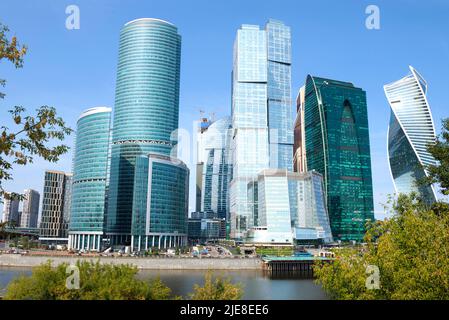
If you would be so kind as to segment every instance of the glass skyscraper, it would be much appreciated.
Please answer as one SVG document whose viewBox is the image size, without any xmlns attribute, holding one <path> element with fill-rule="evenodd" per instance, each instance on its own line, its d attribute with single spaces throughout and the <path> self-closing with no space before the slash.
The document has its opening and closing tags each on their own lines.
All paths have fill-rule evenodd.
<svg viewBox="0 0 449 320">
<path fill-rule="evenodd" d="M 229 158 L 229 145 L 232 137 L 231 122 L 231 118 L 224 118 L 214 122 L 208 126 L 208 128 L 201 133 L 201 138 L 202 144 L 197 147 L 203 149 L 198 152 L 204 154 L 204 163 L 202 166 L 201 208 L 200 210 L 209 216 L 224 219 L 229 219 L 229 209 L 228 186 L 230 182 L 232 171 L 232 164 Z"/>
<path fill-rule="evenodd" d="M 257 226 L 252 227 L 249 231 L 246 241 L 256 243 L 292 244 L 294 240 L 302 242 L 332 242 L 332 237 L 325 199 L 322 176 L 315 171 L 311 171 L 303 173 L 291 172 L 284 169 L 265 169 L 259 173 L 256 180 L 248 184 L 248 196 L 252 201 L 254 213 L 257 218 Z"/>
<path fill-rule="evenodd" d="M 107 171 L 108 167 L 110 138 L 111 108 L 105 107 L 97 107 L 88 109 L 81 114 L 77 122 L 75 154 L 74 155 L 74 172 L 73 176 L 71 210 L 69 229 L 69 248 L 100 251 L 104 225 Z"/>
<path fill-rule="evenodd" d="M 389 103 L 391 107 L 390 123 L 388 133 L 388 155 L 391 174 L 393 179 L 396 192 L 408 194 L 412 192 L 416 192 L 428 203 L 436 202 L 436 195 L 432 186 L 418 184 L 419 180 L 427 176 L 425 165 L 435 164 L 435 160 L 427 150 L 427 145 L 435 142 L 436 138 L 434 126 L 430 109 L 427 99 L 427 84 L 423 77 L 411 66 L 409 66 L 411 73 L 405 77 L 395 82 L 384 86 L 384 90 Z"/>
<path fill-rule="evenodd" d="M 333 241 L 329 217 L 326 205 L 326 200 L 322 175 L 315 171 L 310 171 L 297 174 L 291 174 L 290 182 L 290 193 L 292 208 L 292 226 L 295 231 L 293 236 L 297 242 L 306 242 L 312 240 L 321 241 L 325 243 Z"/>
<path fill-rule="evenodd" d="M 176 143 L 176 137 L 172 137 L 172 133 L 178 128 L 181 37 L 173 24 L 159 19 L 143 18 L 126 23 L 122 29 L 120 36 L 115 105 L 113 123 L 111 162 L 106 231 L 113 244 L 119 244 L 130 243 L 136 157 L 145 156 L 152 152 L 169 156 Z"/>
<path fill-rule="evenodd" d="M 233 169 L 233 177 L 230 187 L 230 202 L 231 238 L 242 239 L 246 231 L 256 224 L 247 194 L 247 184 L 254 179 L 262 169 L 271 168 L 284 168 L 292 170 L 293 120 L 291 105 L 291 43 L 290 28 L 279 21 L 270 19 L 262 31 L 257 25 L 242 25 L 238 31 L 234 44 L 234 57 L 232 77 L 232 126 L 234 133 L 231 146 Z"/>
<path fill-rule="evenodd" d="M 305 146 L 306 160 L 306 170 L 315 170 L 323 175 L 332 232 L 334 238 L 346 241 L 354 240 L 359 241 L 363 239 L 366 222 L 374 219 L 373 200 L 369 135 L 366 94 L 362 89 L 356 87 L 351 83 L 316 77 L 308 75 L 306 81 L 304 96 L 304 103 L 300 102 L 299 106 L 303 105 L 304 119 L 303 124 L 304 134 L 294 138 L 306 140 L 297 144 Z"/>
<path fill-rule="evenodd" d="M 183 162 L 175 158 L 158 154 L 150 154 L 146 157 L 137 157 L 135 171 L 133 205 L 132 210 L 131 247 L 133 251 L 143 251 L 153 247 L 160 248 L 180 247 L 187 244 L 188 204 L 188 196 L 189 170 Z"/>
</svg>

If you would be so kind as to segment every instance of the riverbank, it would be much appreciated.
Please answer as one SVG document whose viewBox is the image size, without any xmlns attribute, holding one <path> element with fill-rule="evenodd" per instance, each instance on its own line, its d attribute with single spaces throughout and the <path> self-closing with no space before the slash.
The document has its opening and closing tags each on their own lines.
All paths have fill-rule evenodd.
<svg viewBox="0 0 449 320">
<path fill-rule="evenodd" d="M 257 258 L 183 258 L 173 257 L 169 258 L 163 257 L 159 258 L 151 257 L 106 257 L 102 256 L 96 257 L 91 257 L 75 256 L 71 257 L 63 256 L 29 256 L 14 254 L 0 254 L 0 267 L 34 267 L 51 260 L 55 265 L 63 263 L 75 264 L 78 261 L 99 261 L 100 263 L 121 264 L 128 264 L 133 265 L 142 270 L 206 270 L 210 269 L 215 270 L 258 270 L 262 269 L 262 260 Z"/>
</svg>

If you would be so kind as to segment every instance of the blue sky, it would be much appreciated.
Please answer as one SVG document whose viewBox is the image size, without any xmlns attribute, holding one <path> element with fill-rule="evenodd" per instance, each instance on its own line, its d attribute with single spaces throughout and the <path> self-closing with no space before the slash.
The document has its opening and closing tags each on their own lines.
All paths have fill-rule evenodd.
<svg viewBox="0 0 449 320">
<path fill-rule="evenodd" d="M 229 115 L 231 102 L 230 92 L 233 42 L 237 30 L 242 23 L 264 25 L 268 18 L 282 20 L 292 28 L 292 89 L 294 98 L 308 74 L 352 82 L 367 91 L 375 204 L 377 218 L 383 218 L 381 203 L 385 202 L 385 195 L 394 192 L 388 166 L 386 148 L 386 137 L 390 110 L 381 86 L 405 76 L 408 72 L 408 65 L 413 65 L 427 80 L 429 87 L 428 96 L 437 130 L 440 131 L 441 118 L 449 116 L 447 93 L 449 86 L 449 4 L 446 0 L 420 1 L 355 1 L 282 1 L 251 0 L 129 1 L 112 0 L 106 1 L 62 1 L 49 0 L 31 1 L 1 0 L 0 5 L 0 21 L 8 26 L 29 49 L 23 69 L 16 70 L 4 60 L 0 64 L 0 78 L 7 79 L 6 98 L 0 101 L 0 113 L 1 125 L 10 125 L 7 110 L 14 105 L 21 105 L 31 110 L 42 105 L 55 106 L 71 127 L 75 128 L 77 117 L 84 109 L 98 105 L 114 106 L 114 98 L 119 32 L 123 24 L 136 18 L 151 17 L 167 20 L 175 24 L 182 36 L 180 111 L 180 127 L 192 130 L 192 122 L 198 119 L 200 108 L 219 117 Z M 70 171 L 72 153 L 68 152 L 57 164 L 37 160 L 31 165 L 14 170 L 14 180 L 5 184 L 7 189 L 19 192 L 25 188 L 33 188 L 41 192 L 45 168 Z M 365 8 L 372 3 L 380 8 L 380 30 L 368 30 L 365 26 Z M 66 7 L 72 3 L 80 7 L 80 30 L 65 29 Z M 190 204 L 194 209 L 194 198 L 191 191 Z M 72 147 L 73 136 L 65 142 Z M 195 177 L 192 166 L 191 177 Z"/>
</svg>

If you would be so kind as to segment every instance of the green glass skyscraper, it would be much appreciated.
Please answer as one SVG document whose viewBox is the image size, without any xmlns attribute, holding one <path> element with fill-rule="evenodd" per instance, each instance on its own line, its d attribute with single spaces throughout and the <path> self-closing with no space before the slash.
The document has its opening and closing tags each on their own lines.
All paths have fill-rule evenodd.
<svg viewBox="0 0 449 320">
<path fill-rule="evenodd" d="M 115 105 L 113 124 L 110 178 L 106 230 L 106 234 L 111 240 L 111 244 L 131 244 L 131 228 L 136 157 L 147 156 L 150 152 L 168 156 L 176 143 L 170 136 L 178 127 L 181 36 L 173 24 L 159 19 L 143 18 L 126 23 L 121 31 L 120 38 Z"/>
<path fill-rule="evenodd" d="M 105 107 L 97 107 L 88 109 L 82 113 L 77 122 L 77 134 L 74 159 L 74 171 L 72 189 L 72 197 L 70 215 L 68 247 L 80 250 L 92 250 L 99 251 L 101 248 L 104 224 L 105 208 L 105 200 L 107 184 L 107 173 L 109 156 L 110 136 L 111 108 Z"/>
<path fill-rule="evenodd" d="M 304 112 L 302 125 L 304 129 L 304 134 L 295 136 L 295 140 L 305 139 L 305 141 L 300 141 L 296 144 L 305 146 L 305 155 L 306 159 L 304 171 L 315 170 L 323 175 L 325 188 L 327 195 L 327 203 L 333 237 L 345 241 L 355 240 L 359 241 L 363 239 L 366 222 L 374 219 L 370 150 L 366 96 L 366 92 L 350 83 L 315 77 L 309 75 L 306 81 L 304 97 L 304 101 L 299 101 L 298 105 L 304 109 L 297 112 Z"/>
</svg>

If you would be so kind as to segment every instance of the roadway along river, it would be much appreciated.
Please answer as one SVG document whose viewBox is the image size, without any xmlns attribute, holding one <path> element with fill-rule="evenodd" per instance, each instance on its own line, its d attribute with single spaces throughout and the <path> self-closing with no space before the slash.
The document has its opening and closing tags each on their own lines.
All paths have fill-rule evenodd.
<svg viewBox="0 0 449 320">
<path fill-rule="evenodd" d="M 311 279 L 302 279 L 291 277 L 280 279 L 274 279 L 267 276 L 260 270 L 245 270 L 225 271 L 221 270 L 214 273 L 220 275 L 231 278 L 232 282 L 239 282 L 243 284 L 244 290 L 244 295 L 243 299 L 275 299 L 290 300 L 327 299 L 326 295 L 320 286 L 316 285 Z M 194 284 L 202 284 L 204 280 L 204 276 L 205 270 L 140 270 L 138 276 L 139 278 L 144 279 L 159 276 L 164 283 L 171 288 L 173 293 L 184 297 L 188 295 L 193 289 Z M 4 289 L 11 280 L 18 276 L 31 274 L 31 268 L 4 267 L 0 267 L 0 292 L 4 292 Z"/>
</svg>

